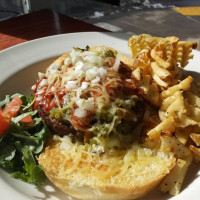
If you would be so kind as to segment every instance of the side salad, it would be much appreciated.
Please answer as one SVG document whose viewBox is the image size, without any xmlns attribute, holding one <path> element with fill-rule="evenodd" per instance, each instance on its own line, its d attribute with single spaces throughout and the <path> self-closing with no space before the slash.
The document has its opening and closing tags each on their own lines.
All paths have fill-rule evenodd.
<svg viewBox="0 0 200 200">
<path fill-rule="evenodd" d="M 39 185 L 43 184 L 45 180 L 45 175 L 40 165 L 38 165 L 36 157 L 42 151 L 45 141 L 45 139 L 48 133 L 48 129 L 46 125 L 38 115 L 37 111 L 32 111 L 33 100 L 34 96 L 30 96 L 28 97 L 18 93 L 11 96 L 7 94 L 3 101 L 0 101 L 0 167 L 7 170 L 10 174 L 12 178 L 21 180 Z"/>
</svg>

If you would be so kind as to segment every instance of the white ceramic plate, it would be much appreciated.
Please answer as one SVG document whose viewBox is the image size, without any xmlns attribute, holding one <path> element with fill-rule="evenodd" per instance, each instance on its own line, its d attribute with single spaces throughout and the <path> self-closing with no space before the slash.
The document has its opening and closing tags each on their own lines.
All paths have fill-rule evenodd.
<svg viewBox="0 0 200 200">
<path fill-rule="evenodd" d="M 103 45 L 112 47 L 116 49 L 127 56 L 130 56 L 127 44 L 130 35 L 119 33 L 110 33 L 86 32 L 84 33 L 78 33 L 58 35 L 39 39 L 18 45 L 0 52 L 0 99 L 4 98 L 6 94 L 12 94 L 18 92 L 26 94 L 30 94 L 30 88 L 36 81 L 38 71 L 45 71 L 45 68 L 58 56 L 70 50 L 74 47 L 79 47 L 83 48 L 87 45 L 91 46 L 98 45 Z M 32 199 L 35 200 L 39 199 L 52 200 L 68 200 L 72 199 L 55 187 L 47 180 L 44 186 L 38 188 L 30 184 L 10 178 L 6 172 L 0 169 L 0 199 L 13 200 L 28 200 Z M 198 166 L 191 166 L 187 175 L 184 183 L 182 192 L 178 196 L 172 197 L 168 195 L 164 195 L 155 190 L 141 200 L 168 200 L 166 199 L 175 200 L 186 200 L 190 199 L 195 200 L 199 199 L 199 195 L 200 177 L 199 179 L 200 172 Z M 198 51 L 194 51 L 194 58 L 186 68 L 188 70 L 195 76 L 200 76 L 195 72 L 200 72 L 200 54 Z"/>
</svg>

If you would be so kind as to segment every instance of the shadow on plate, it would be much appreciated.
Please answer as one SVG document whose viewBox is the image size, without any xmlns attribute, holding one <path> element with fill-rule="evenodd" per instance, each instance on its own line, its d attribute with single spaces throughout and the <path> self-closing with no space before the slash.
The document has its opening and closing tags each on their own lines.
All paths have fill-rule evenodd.
<svg viewBox="0 0 200 200">
<path fill-rule="evenodd" d="M 43 192 L 43 198 L 35 196 L 34 197 L 38 199 L 45 200 L 50 200 L 52 197 L 53 199 L 54 200 L 58 199 L 59 200 L 79 200 L 71 197 L 66 194 L 60 190 L 55 186 L 47 179 L 47 180 L 45 183 L 44 187 L 39 187 L 38 189 L 42 194 Z M 186 175 L 185 180 L 183 184 L 181 192 L 182 191 L 184 191 L 199 175 L 198 176 L 199 169 L 198 165 L 194 164 L 192 164 L 189 168 L 189 169 Z M 174 199 L 173 196 L 169 195 L 168 193 L 164 194 L 163 194 L 156 189 L 155 189 L 149 193 L 145 196 L 141 198 L 138 199 L 141 200 L 158 200 L 156 199 L 163 200 L 167 200 L 171 199 L 172 200 Z M 178 200 L 178 196 L 174 196 L 176 200 L 177 198 Z"/>
<path fill-rule="evenodd" d="M 41 197 L 34 196 L 34 198 L 41 200 L 52 200 L 50 199 L 57 200 L 79 200 L 77 199 L 72 197 L 66 194 L 60 190 L 55 186 L 47 179 L 44 186 L 42 186 L 38 187 L 39 193 L 40 191 L 43 195 L 42 199 Z M 149 193 L 145 196 L 144 197 L 139 199 L 140 200 L 157 200 L 155 199 L 164 200 L 168 200 L 171 196 L 167 194 L 162 194 L 158 191 L 157 190 L 153 190 L 153 191 Z"/>
<path fill-rule="evenodd" d="M 57 58 L 55 57 L 53 57 L 33 64 L 19 71 L 10 77 L 4 82 L 3 83 L 0 88 L 1 93 L 0 94 L 0 99 L 4 99 L 5 97 L 5 95 L 11 95 L 17 93 L 21 93 L 27 95 L 31 94 L 32 91 L 31 90 L 32 85 L 35 84 L 38 78 L 38 72 L 45 72 L 46 68 Z"/>
<path fill-rule="evenodd" d="M 77 199 L 72 197 L 66 194 L 60 190 L 49 181 L 49 180 L 48 178 L 45 182 L 45 185 L 43 186 L 38 187 L 38 189 L 43 195 L 42 199 L 41 197 L 34 196 L 34 198 L 41 200 L 51 200 L 49 199 L 58 200 L 79 200 Z"/>
<path fill-rule="evenodd" d="M 199 164 L 194 164 L 194 163 L 190 165 L 185 177 L 185 181 L 183 183 L 182 187 L 182 191 L 186 189 L 192 182 L 200 176 L 199 172 L 198 174 L 199 170 Z"/>
<path fill-rule="evenodd" d="M 195 71 L 191 71 L 186 69 L 180 68 L 181 73 L 186 77 L 188 76 L 192 76 L 194 79 L 195 80 L 199 81 L 200 79 L 200 73 Z"/>
</svg>

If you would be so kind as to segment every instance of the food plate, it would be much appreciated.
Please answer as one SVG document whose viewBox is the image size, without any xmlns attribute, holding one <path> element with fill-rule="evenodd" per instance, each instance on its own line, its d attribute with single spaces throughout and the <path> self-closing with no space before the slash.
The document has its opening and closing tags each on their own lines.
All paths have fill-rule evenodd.
<svg viewBox="0 0 200 200">
<path fill-rule="evenodd" d="M 46 68 L 55 58 L 64 53 L 71 50 L 74 47 L 78 47 L 83 48 L 87 46 L 98 46 L 103 45 L 112 47 L 125 55 L 130 57 L 130 53 L 128 47 L 128 39 L 131 35 L 120 33 L 109 33 L 87 32 L 82 33 L 75 33 L 52 36 L 31 41 L 15 46 L 0 52 L 0 99 L 4 98 L 6 94 L 12 94 L 17 92 L 25 94 L 30 94 L 30 88 L 35 82 L 37 78 L 37 71 L 44 72 Z M 43 199 L 48 200 L 68 200 L 72 199 L 55 187 L 47 180 L 44 186 L 39 187 L 10 178 L 6 172 L 0 169 L 0 199 L 15 200 Z M 186 176 L 186 179 L 182 188 L 182 192 L 177 196 L 172 197 L 166 194 L 164 195 L 155 190 L 150 193 L 145 197 L 140 200 L 156 200 L 154 199 L 165 200 L 169 199 L 172 200 L 186 200 L 190 198 L 194 200 L 198 199 L 200 180 L 200 171 L 198 165 L 192 165 L 189 170 Z M 193 50 L 194 58 L 186 68 L 188 70 L 187 75 L 192 74 L 193 77 L 198 77 L 200 70 L 200 52 Z"/>
</svg>

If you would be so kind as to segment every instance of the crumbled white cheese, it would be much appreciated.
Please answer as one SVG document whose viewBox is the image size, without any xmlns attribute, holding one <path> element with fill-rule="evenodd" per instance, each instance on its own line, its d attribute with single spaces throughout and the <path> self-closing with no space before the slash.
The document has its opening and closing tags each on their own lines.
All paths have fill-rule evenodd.
<svg viewBox="0 0 200 200">
<path fill-rule="evenodd" d="M 68 151 L 72 149 L 74 145 L 73 144 L 71 141 L 72 140 L 68 137 L 70 136 L 64 136 L 62 139 L 62 141 L 59 148 L 61 149 L 59 150 L 63 150 Z"/>
<path fill-rule="evenodd" d="M 62 138 L 61 137 L 57 135 L 53 135 L 53 140 L 56 141 L 62 141 Z"/>
<path fill-rule="evenodd" d="M 78 99 L 76 102 L 77 106 L 82 109 L 91 110 L 95 109 L 94 108 L 94 99 L 92 96 L 91 98 L 85 99 Z"/>
<path fill-rule="evenodd" d="M 82 61 L 78 61 L 75 65 L 74 74 L 75 76 L 79 77 L 84 75 L 84 69 L 85 71 L 84 63 Z"/>
<path fill-rule="evenodd" d="M 58 73 L 57 69 L 49 69 L 48 73 L 49 71 L 49 74 L 57 74 Z"/>
<path fill-rule="evenodd" d="M 98 74 L 97 69 L 98 68 L 94 67 L 92 68 L 87 70 L 86 73 L 86 78 L 87 80 L 91 80 L 95 79 Z"/>
<path fill-rule="evenodd" d="M 75 63 L 80 62 L 78 61 L 83 61 L 82 57 L 78 55 L 74 57 L 72 57 L 72 64 L 75 65 Z"/>
<path fill-rule="evenodd" d="M 80 55 L 81 55 L 81 52 L 77 51 L 74 49 L 72 49 L 71 53 L 70 51 L 70 56 L 73 57 Z"/>
<path fill-rule="evenodd" d="M 35 94 L 39 95 L 45 92 L 43 91 L 45 90 L 40 90 Z"/>
<path fill-rule="evenodd" d="M 61 66 L 62 65 L 57 65 L 53 63 L 53 64 L 50 65 L 49 70 L 53 70 L 54 69 L 58 70 Z"/>
<path fill-rule="evenodd" d="M 125 99 L 125 104 L 127 105 L 131 105 L 131 100 L 127 99 L 126 101 Z"/>
<path fill-rule="evenodd" d="M 42 79 L 42 80 L 39 85 L 41 86 L 39 87 L 42 87 L 46 85 L 48 85 L 48 80 L 46 79 Z"/>
<path fill-rule="evenodd" d="M 89 56 L 96 55 L 97 57 L 97 52 L 93 51 L 84 51 L 83 54 L 84 56 L 88 56 L 91 55 Z"/>
<path fill-rule="evenodd" d="M 86 73 L 86 70 L 93 68 L 97 69 L 97 67 L 90 63 L 85 63 L 84 66 L 84 70 Z"/>
<path fill-rule="evenodd" d="M 81 87 L 77 88 L 76 91 L 76 96 L 78 100 L 82 94 L 84 90 L 88 88 L 89 84 L 88 82 L 82 82 Z"/>
<path fill-rule="evenodd" d="M 63 96 L 63 104 L 67 104 L 70 100 L 69 94 L 67 94 Z"/>
<path fill-rule="evenodd" d="M 80 98 L 81 94 L 82 96 L 83 89 L 80 87 L 76 89 L 76 97 L 77 99 L 75 101 Z"/>
<path fill-rule="evenodd" d="M 78 61 L 75 65 L 75 71 L 79 70 L 83 70 L 84 66 L 84 63 L 82 61 Z"/>
<path fill-rule="evenodd" d="M 65 76 L 67 77 L 63 77 L 63 82 L 66 83 L 67 83 L 67 82 L 72 80 L 72 76 Z"/>
<path fill-rule="evenodd" d="M 81 88 L 83 89 L 87 89 L 89 85 L 89 83 L 87 82 L 82 82 Z"/>
<path fill-rule="evenodd" d="M 51 89 L 52 92 L 55 92 L 56 91 L 56 87 L 52 86 Z"/>
<path fill-rule="evenodd" d="M 107 72 L 106 69 L 103 68 L 103 67 L 99 67 L 101 68 L 98 68 L 98 72 L 99 76 L 103 78 L 107 76 Z"/>
<path fill-rule="evenodd" d="M 65 84 L 66 89 L 71 90 L 73 90 L 78 88 L 77 81 L 68 81 L 66 85 Z"/>
<path fill-rule="evenodd" d="M 120 64 L 120 54 L 117 54 L 114 65 L 113 66 L 113 70 L 116 72 L 118 72 Z"/>
<path fill-rule="evenodd" d="M 90 63 L 101 66 L 104 64 L 104 59 L 99 56 L 93 55 L 89 55 L 85 57 L 85 60 Z"/>
<path fill-rule="evenodd" d="M 100 81 L 100 77 L 99 76 L 95 76 L 97 77 L 90 82 L 94 84 L 96 83 L 99 83 Z"/>
<path fill-rule="evenodd" d="M 75 108 L 74 115 L 75 116 L 80 118 L 88 116 L 87 115 L 87 111 L 83 109 L 79 108 L 77 108 L 76 110 Z"/>
<path fill-rule="evenodd" d="M 38 76 L 41 81 L 45 76 L 45 74 L 41 72 L 38 72 Z"/>
<path fill-rule="evenodd" d="M 36 98 L 36 101 L 38 101 L 42 100 L 42 97 L 40 96 Z"/>
<path fill-rule="evenodd" d="M 64 64 L 64 65 L 68 65 L 72 62 L 72 58 L 71 57 L 67 57 L 66 59 L 65 57 Z"/>
<path fill-rule="evenodd" d="M 84 74 L 85 74 L 83 70 L 76 70 L 74 73 L 75 76 L 78 77 L 84 76 Z"/>
<path fill-rule="evenodd" d="M 36 84 L 35 84 L 30 88 L 33 90 L 37 89 L 36 88 Z"/>
</svg>

